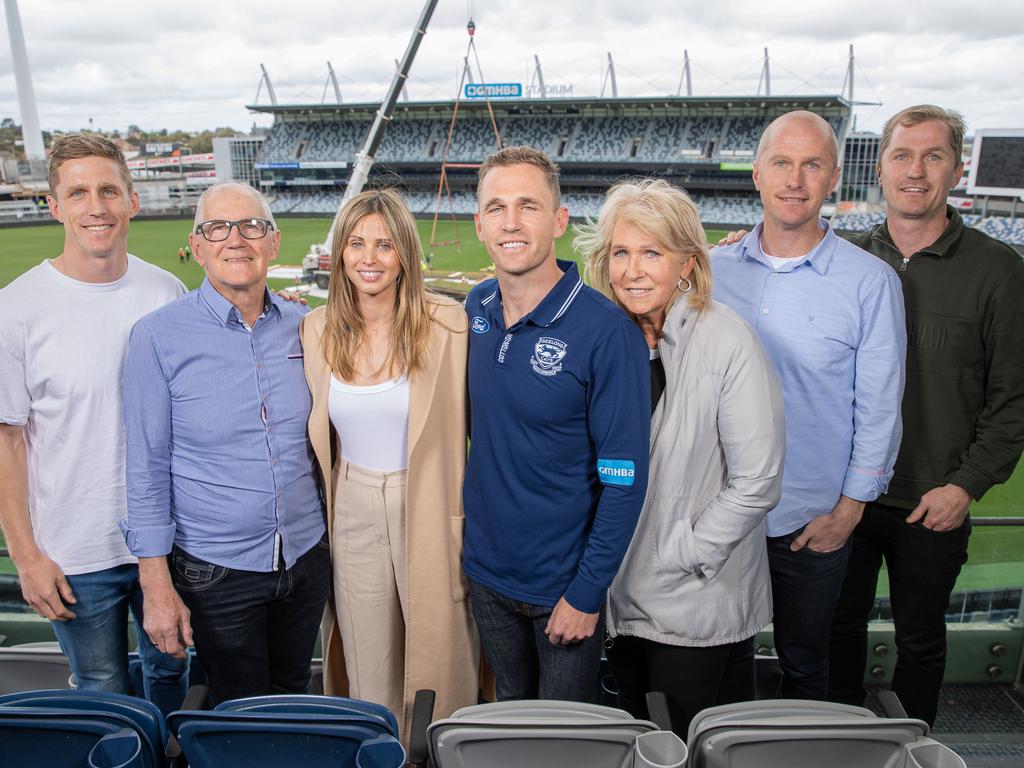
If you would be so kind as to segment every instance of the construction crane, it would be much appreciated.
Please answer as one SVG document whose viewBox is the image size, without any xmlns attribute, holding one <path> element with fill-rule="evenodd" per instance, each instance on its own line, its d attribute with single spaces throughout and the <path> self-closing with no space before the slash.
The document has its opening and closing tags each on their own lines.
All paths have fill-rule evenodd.
<svg viewBox="0 0 1024 768">
<path fill-rule="evenodd" d="M 414 59 L 433 13 L 439 0 L 426 0 L 407 47 L 360 151 L 356 153 L 355 160 L 341 203 L 323 243 L 313 245 L 303 261 L 303 276 L 314 278 L 318 286 L 325 287 L 328 279 L 326 275 L 319 275 L 322 258 L 331 253 L 334 232 L 341 210 L 350 199 L 361 191 L 366 182 L 386 127 L 390 121 Z"/>
</svg>

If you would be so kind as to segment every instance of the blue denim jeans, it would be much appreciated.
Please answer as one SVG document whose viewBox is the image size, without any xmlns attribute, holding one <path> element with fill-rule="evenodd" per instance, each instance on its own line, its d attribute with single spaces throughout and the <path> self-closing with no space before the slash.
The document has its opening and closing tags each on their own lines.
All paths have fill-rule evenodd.
<svg viewBox="0 0 1024 768">
<path fill-rule="evenodd" d="M 478 628 L 484 655 L 495 676 L 497 700 L 545 699 L 596 702 L 598 697 L 598 681 L 604 631 L 604 613 L 602 609 L 595 632 L 590 638 L 568 645 L 553 645 L 544 632 L 554 606 L 537 606 L 506 597 L 470 580 L 469 587 L 472 611 Z"/>
<path fill-rule="evenodd" d="M 145 697 L 154 703 L 165 715 L 179 708 L 188 684 L 188 660 L 174 658 L 157 650 L 141 628 L 143 601 L 136 565 L 122 565 L 91 573 L 66 576 L 77 601 L 70 607 L 77 617 L 71 621 L 53 622 L 54 632 L 69 661 L 79 689 L 127 693 L 129 688 L 128 665 L 128 613 L 134 617 L 140 658 L 142 662 Z"/>
<path fill-rule="evenodd" d="M 332 577 L 328 544 L 325 536 L 288 569 L 266 572 L 244 571 L 208 563 L 174 546 L 170 558 L 172 581 L 182 600 L 189 609 L 197 657 L 207 674 L 212 704 L 236 698 L 281 693 L 307 693 L 311 676 L 311 661 Z"/>
<path fill-rule="evenodd" d="M 788 698 L 825 700 L 828 694 L 829 640 L 833 614 L 842 585 L 851 548 L 850 539 L 840 549 L 827 553 L 816 552 L 807 547 L 795 552 L 790 551 L 790 545 L 802 532 L 802 528 L 784 536 L 766 538 L 772 585 L 774 616 L 773 620 L 774 640 L 782 674 L 780 697 Z"/>
</svg>

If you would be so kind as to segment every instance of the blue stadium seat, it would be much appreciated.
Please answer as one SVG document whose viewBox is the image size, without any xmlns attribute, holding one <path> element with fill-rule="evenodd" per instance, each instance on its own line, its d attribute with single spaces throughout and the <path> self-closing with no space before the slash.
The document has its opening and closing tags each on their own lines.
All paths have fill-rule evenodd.
<svg viewBox="0 0 1024 768">
<path fill-rule="evenodd" d="M 117 724 L 118 720 L 111 721 L 108 715 L 123 718 L 138 735 L 141 744 L 143 765 L 156 767 L 162 765 L 167 736 L 164 719 L 157 707 L 150 702 L 140 698 L 108 692 L 69 690 L 40 690 L 9 694 L 0 697 L 0 718 L 10 708 L 54 709 L 78 713 L 83 717 L 89 717 Z M 119 727 L 126 727 L 122 722 Z"/>
<path fill-rule="evenodd" d="M 145 760 L 144 751 L 138 732 L 127 718 L 114 714 L 43 707 L 10 707 L 0 708 L 0 752 L 5 766 L 16 766 L 20 768 L 51 768 L 55 766 L 79 766 L 91 768 L 143 768 L 158 765 Z"/>
<path fill-rule="evenodd" d="M 143 699 L 107 692 L 68 690 L 40 690 L 6 695 L 0 698 L 0 717 L 4 716 L 10 708 L 75 712 L 79 716 L 109 723 L 120 728 L 128 727 L 139 736 L 141 754 L 141 765 L 155 767 L 163 765 L 163 755 L 167 740 L 164 720 L 158 709 L 151 703 Z"/>
<path fill-rule="evenodd" d="M 171 714 L 167 721 L 190 765 L 196 768 L 207 766 L 233 766 L 272 765 L 281 768 L 308 768 L 310 764 L 370 768 L 399 768 L 405 763 L 405 752 L 397 738 L 397 723 L 393 713 L 380 705 L 340 697 L 283 695 L 255 697 L 224 702 L 212 711 L 180 711 Z"/>
<path fill-rule="evenodd" d="M 384 706 L 370 702 L 342 697 L 307 695 L 270 695 L 231 700 L 223 702 L 216 707 L 214 711 L 223 712 L 236 712 L 302 716 L 309 718 L 324 715 L 334 718 L 339 717 L 351 718 L 359 722 L 369 721 L 378 724 L 388 735 L 398 736 L 398 727 L 395 715 Z"/>
<path fill-rule="evenodd" d="M 225 768 L 270 765 L 276 768 L 308 768 L 312 765 L 335 766 L 339 768 L 401 768 L 405 762 L 405 751 L 394 736 L 382 733 L 378 726 L 348 722 L 342 716 L 331 720 L 310 721 L 293 720 L 284 715 L 273 716 L 220 712 L 177 713 L 194 717 L 178 717 L 171 723 L 191 768 Z"/>
</svg>

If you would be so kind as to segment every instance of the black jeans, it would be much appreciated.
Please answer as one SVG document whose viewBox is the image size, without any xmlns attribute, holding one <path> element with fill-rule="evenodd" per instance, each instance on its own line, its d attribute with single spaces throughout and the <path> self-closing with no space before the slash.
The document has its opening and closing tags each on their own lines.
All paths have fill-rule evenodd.
<svg viewBox="0 0 1024 768">
<path fill-rule="evenodd" d="M 702 647 L 673 646 L 637 637 L 619 636 L 611 641 L 607 653 L 618 689 L 618 705 L 637 718 L 649 719 L 645 695 L 651 691 L 662 691 L 667 698 L 673 731 L 685 742 L 690 721 L 702 710 L 710 706 L 752 700 L 755 692 L 754 638 L 716 646 Z"/>
<path fill-rule="evenodd" d="M 602 608 L 594 634 L 587 639 L 568 645 L 553 645 L 544 632 L 554 606 L 538 606 L 511 599 L 470 580 L 469 585 L 472 611 L 478 628 L 484 655 L 495 676 L 497 700 L 547 699 L 596 703 L 604 627 L 604 612 Z"/>
<path fill-rule="evenodd" d="M 194 557 L 177 547 L 171 552 L 171 567 L 174 586 L 190 611 L 196 654 L 208 677 L 211 699 L 214 704 L 231 699 L 276 693 L 307 693 L 311 675 L 311 660 L 331 580 L 331 566 L 326 537 L 299 558 L 290 569 L 267 572 L 242 571 L 212 564 Z"/>
<path fill-rule="evenodd" d="M 874 604 L 879 570 L 884 557 L 888 573 L 897 652 L 897 658 L 891 686 L 910 716 L 934 723 L 939 693 L 945 668 L 946 646 L 945 616 L 950 595 L 962 566 L 967 561 L 967 548 L 971 527 L 969 517 L 960 528 L 946 532 L 935 532 L 918 523 L 911 525 L 904 521 L 911 511 L 874 503 L 868 505 L 853 535 L 853 547 L 840 598 L 833 621 L 830 646 L 830 698 L 835 701 L 860 705 L 866 699 L 863 681 L 866 661 L 868 618 Z"/>
<path fill-rule="evenodd" d="M 782 674 L 780 698 L 825 700 L 828 692 L 829 653 L 829 636 L 833 613 L 840 591 L 851 546 L 849 539 L 841 549 L 822 554 L 806 547 L 796 552 L 789 551 L 792 541 L 799 536 L 803 528 L 784 536 L 766 538 L 772 583 L 774 640 Z"/>
</svg>

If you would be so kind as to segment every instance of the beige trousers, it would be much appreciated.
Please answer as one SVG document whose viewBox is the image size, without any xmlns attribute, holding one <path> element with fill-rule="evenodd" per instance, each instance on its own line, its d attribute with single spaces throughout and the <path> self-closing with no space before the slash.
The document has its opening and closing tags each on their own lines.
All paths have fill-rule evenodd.
<svg viewBox="0 0 1024 768">
<path fill-rule="evenodd" d="M 404 701 L 406 586 L 405 541 L 406 470 L 383 472 L 366 469 L 343 460 L 338 470 L 332 526 L 332 551 L 335 603 L 351 697 L 383 704 L 396 715 L 401 733 L 405 732 L 411 713 L 411 702 Z"/>
</svg>

